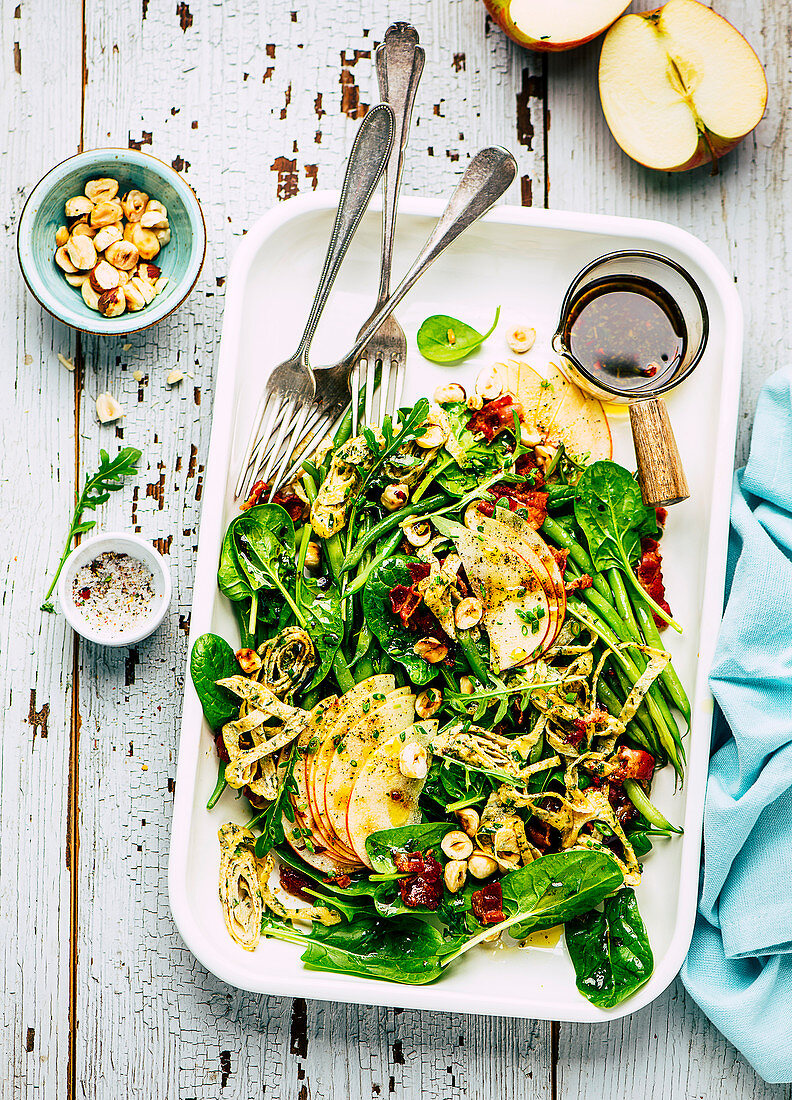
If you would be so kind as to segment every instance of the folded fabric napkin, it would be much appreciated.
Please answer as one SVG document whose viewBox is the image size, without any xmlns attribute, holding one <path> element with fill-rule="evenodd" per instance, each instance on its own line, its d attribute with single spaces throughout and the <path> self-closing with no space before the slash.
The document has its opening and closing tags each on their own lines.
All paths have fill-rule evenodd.
<svg viewBox="0 0 792 1100">
<path fill-rule="evenodd" d="M 704 859 L 698 917 L 691 947 L 682 971 L 682 982 L 706 1014 L 768 1083 L 792 1082 L 792 368 L 773 375 L 760 394 L 748 465 L 736 473 L 733 493 L 726 606 L 710 681 L 717 704 L 704 821 Z"/>
</svg>

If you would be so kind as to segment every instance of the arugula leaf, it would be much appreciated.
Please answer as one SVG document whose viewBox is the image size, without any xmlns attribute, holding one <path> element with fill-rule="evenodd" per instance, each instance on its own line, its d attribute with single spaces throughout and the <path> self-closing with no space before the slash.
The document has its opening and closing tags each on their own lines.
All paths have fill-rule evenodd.
<svg viewBox="0 0 792 1100">
<path fill-rule="evenodd" d="M 255 858 L 263 858 L 275 846 L 285 841 L 282 820 L 284 812 L 292 821 L 294 816 L 289 797 L 289 793 L 296 790 L 293 774 L 295 763 L 299 757 L 298 743 L 295 739 L 292 745 L 278 789 L 275 799 L 267 806 L 261 826 L 262 830 L 255 843 Z"/>
<path fill-rule="evenodd" d="M 454 950 L 441 964 L 445 967 L 491 934 L 509 928 L 515 937 L 523 938 L 533 931 L 562 923 L 591 909 L 622 884 L 624 876 L 614 858 L 603 852 L 574 850 L 540 857 L 524 867 L 511 871 L 500 880 L 503 897 L 503 911 L 509 915 L 502 923 L 489 926 Z"/>
<path fill-rule="evenodd" d="M 40 610 L 54 613 L 55 609 L 50 600 L 75 537 L 96 527 L 96 520 L 83 521 L 82 517 L 86 510 L 94 511 L 108 500 L 112 492 L 118 491 L 123 487 L 125 478 L 132 476 L 138 472 L 138 465 L 142 452 L 137 448 L 125 447 L 111 460 L 106 450 L 100 449 L 100 464 L 97 472 L 86 476 L 85 484 L 75 506 L 65 545 L 52 581 L 41 605 Z"/>
<path fill-rule="evenodd" d="M 621 1003 L 643 985 L 652 974 L 654 962 L 653 955 L 633 890 L 625 889 L 605 900 L 603 912 L 593 911 L 570 922 L 565 929 L 567 946 L 575 969 L 578 990 L 593 1004 L 602 1008 L 612 1008 Z"/>
<path fill-rule="evenodd" d="M 466 323 L 447 315 L 433 315 L 426 319 L 419 328 L 417 335 L 417 347 L 423 356 L 433 362 L 446 363 L 460 360 L 475 350 L 492 334 L 498 323 L 500 312 L 498 305 L 493 323 L 486 333 L 480 333 Z"/>
<path fill-rule="evenodd" d="M 194 644 L 190 658 L 190 671 L 192 680 L 206 719 L 213 730 L 218 729 L 237 715 L 240 703 L 225 689 L 217 685 L 216 681 L 233 676 L 238 672 L 239 668 L 233 649 L 223 638 L 211 633 L 207 633 L 199 637 Z"/>
<path fill-rule="evenodd" d="M 389 599 L 390 590 L 397 585 L 411 585 L 412 581 L 407 562 L 414 560 L 400 556 L 394 556 L 386 559 L 371 572 L 364 588 L 362 601 L 364 617 L 382 647 L 388 654 L 405 667 L 413 683 L 418 686 L 425 685 L 437 676 L 437 667 L 430 664 L 416 654 L 413 649 L 417 636 L 404 628 L 392 611 Z"/>
<path fill-rule="evenodd" d="M 681 633 L 681 628 L 650 596 L 636 578 L 631 563 L 640 557 L 642 537 L 655 534 L 657 530 L 656 514 L 654 509 L 644 504 L 639 485 L 626 469 L 609 460 L 600 460 L 585 469 L 577 485 L 577 493 L 574 504 L 575 519 L 586 536 L 592 560 L 598 572 L 614 567 L 619 569 L 636 592 L 665 621 Z"/>
</svg>

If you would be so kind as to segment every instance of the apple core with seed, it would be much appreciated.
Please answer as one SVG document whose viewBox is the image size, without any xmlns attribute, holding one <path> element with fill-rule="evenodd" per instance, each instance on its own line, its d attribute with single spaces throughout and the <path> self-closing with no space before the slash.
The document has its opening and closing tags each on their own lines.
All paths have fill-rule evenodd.
<svg viewBox="0 0 792 1100">
<path fill-rule="evenodd" d="M 605 118 L 616 141 L 627 154 L 646 167 L 668 171 L 689 170 L 707 162 L 716 163 L 718 158 L 736 146 L 761 120 L 767 101 L 767 85 L 762 66 L 750 45 L 730 23 L 695 0 L 673 0 L 654 12 L 625 15 L 610 29 L 603 44 L 599 70 L 600 95 Z"/>
</svg>

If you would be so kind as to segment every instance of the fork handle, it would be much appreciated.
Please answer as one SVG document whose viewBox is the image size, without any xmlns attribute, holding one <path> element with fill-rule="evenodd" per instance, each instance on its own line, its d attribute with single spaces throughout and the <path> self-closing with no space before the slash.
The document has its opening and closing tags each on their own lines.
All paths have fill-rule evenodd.
<svg viewBox="0 0 792 1100">
<path fill-rule="evenodd" d="M 400 284 L 361 332 L 355 345 L 344 359 L 344 363 L 354 363 L 369 340 L 425 271 L 460 234 L 487 211 L 508 188 L 517 174 L 517 164 L 512 154 L 502 147 L 488 147 L 479 151 L 471 162 L 450 199 L 444 211 L 418 256 Z"/>
<path fill-rule="evenodd" d="M 308 352 L 322 313 L 346 252 L 385 168 L 392 147 L 394 134 L 394 112 L 388 104 L 380 102 L 367 113 L 360 125 L 351 150 L 327 254 L 307 323 L 294 358 L 308 366 Z"/>
<path fill-rule="evenodd" d="M 381 305 L 388 298 L 398 198 L 403 168 L 405 150 L 416 93 L 424 67 L 425 53 L 419 42 L 419 36 L 416 28 L 405 22 L 398 22 L 388 27 L 382 44 L 376 50 L 376 67 L 381 101 L 389 104 L 394 111 L 395 121 L 393 148 L 385 172 L 384 181 L 382 249 L 380 281 L 377 304 Z"/>
</svg>

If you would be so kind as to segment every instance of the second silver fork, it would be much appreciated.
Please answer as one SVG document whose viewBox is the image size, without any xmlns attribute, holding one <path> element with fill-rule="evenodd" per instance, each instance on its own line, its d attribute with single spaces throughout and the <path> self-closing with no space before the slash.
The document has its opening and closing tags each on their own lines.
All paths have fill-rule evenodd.
<svg viewBox="0 0 792 1100">
<path fill-rule="evenodd" d="M 395 119 L 394 142 L 384 177 L 382 243 L 380 281 L 376 305 L 357 336 L 361 335 L 389 297 L 391 268 L 398 200 L 409 128 L 417 89 L 424 68 L 425 54 L 416 29 L 408 23 L 398 22 L 388 28 L 383 41 L 376 51 L 376 68 L 381 100 L 392 107 Z M 385 415 L 394 416 L 399 405 L 406 367 L 407 344 L 404 330 L 392 314 L 382 324 L 364 348 L 350 381 L 353 436 L 358 434 L 361 384 L 365 371 L 365 398 L 363 424 L 381 428 Z M 378 413 L 374 413 L 377 366 L 380 370 Z"/>
</svg>

